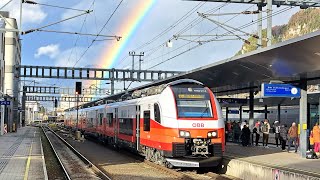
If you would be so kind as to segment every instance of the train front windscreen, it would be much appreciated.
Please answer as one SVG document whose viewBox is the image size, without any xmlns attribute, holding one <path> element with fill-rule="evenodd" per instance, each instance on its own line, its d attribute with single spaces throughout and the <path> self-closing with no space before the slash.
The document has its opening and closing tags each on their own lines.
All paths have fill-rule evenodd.
<svg viewBox="0 0 320 180">
<path fill-rule="evenodd" d="M 211 107 L 210 96 L 209 92 L 205 88 L 198 85 L 190 84 L 186 85 L 177 85 L 172 87 L 173 92 L 175 97 L 177 107 L 178 115 L 179 118 L 209 118 L 213 117 L 212 111 Z"/>
</svg>

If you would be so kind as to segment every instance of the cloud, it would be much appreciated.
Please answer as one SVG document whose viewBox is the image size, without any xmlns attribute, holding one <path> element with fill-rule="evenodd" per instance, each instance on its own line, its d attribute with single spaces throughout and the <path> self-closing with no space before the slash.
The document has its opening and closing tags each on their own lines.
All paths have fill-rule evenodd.
<svg viewBox="0 0 320 180">
<path fill-rule="evenodd" d="M 99 66 L 99 62 L 101 65 L 101 63 L 98 58 L 101 51 L 103 47 L 103 44 L 93 44 L 89 50 L 87 50 L 87 46 L 81 46 L 73 47 L 69 49 L 67 49 L 61 52 L 54 58 L 55 64 L 55 66 L 60 66 L 73 67 L 74 65 L 77 67 L 92 67 L 103 68 Z M 85 50 L 87 52 L 84 54 Z"/>
<path fill-rule="evenodd" d="M 40 24 L 47 16 L 47 15 L 39 5 L 37 5 L 23 4 L 22 15 L 22 19 L 23 25 L 28 24 Z M 2 10 L 5 11 L 9 11 L 9 16 L 16 19 L 19 25 L 20 17 L 20 5 L 18 2 L 14 1 L 12 2 L 11 2 Z M 0 1 L 0 7 L 4 6 L 8 1 L 2 1 L 4 0 Z"/>
<path fill-rule="evenodd" d="M 60 51 L 59 48 L 59 44 L 52 44 L 38 48 L 37 53 L 33 56 L 36 58 L 38 58 L 43 55 L 46 56 L 50 57 L 52 59 L 56 57 Z"/>
</svg>

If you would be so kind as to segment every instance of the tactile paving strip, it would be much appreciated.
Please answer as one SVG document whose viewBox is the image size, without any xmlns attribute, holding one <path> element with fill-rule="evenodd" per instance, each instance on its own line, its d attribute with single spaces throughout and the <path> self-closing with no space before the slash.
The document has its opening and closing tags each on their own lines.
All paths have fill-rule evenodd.
<svg viewBox="0 0 320 180">
<path fill-rule="evenodd" d="M 5 153 L 1 156 L 0 161 L 0 175 L 1 173 L 5 168 L 8 163 L 13 155 L 14 155 L 16 151 L 22 142 L 24 138 L 28 134 L 30 130 L 27 130 L 24 135 L 18 138 Z"/>
</svg>

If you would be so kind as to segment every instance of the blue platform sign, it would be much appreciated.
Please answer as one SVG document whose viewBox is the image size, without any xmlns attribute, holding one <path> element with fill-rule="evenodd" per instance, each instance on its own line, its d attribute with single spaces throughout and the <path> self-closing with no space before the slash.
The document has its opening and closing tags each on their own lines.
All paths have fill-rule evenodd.
<svg viewBox="0 0 320 180">
<path fill-rule="evenodd" d="M 10 105 L 10 101 L 0 101 L 0 105 Z"/>
<path fill-rule="evenodd" d="M 293 86 L 289 84 L 262 84 L 261 88 L 262 92 L 262 97 L 283 97 L 294 98 L 298 98 L 301 96 L 301 92 L 300 88 Z"/>
</svg>

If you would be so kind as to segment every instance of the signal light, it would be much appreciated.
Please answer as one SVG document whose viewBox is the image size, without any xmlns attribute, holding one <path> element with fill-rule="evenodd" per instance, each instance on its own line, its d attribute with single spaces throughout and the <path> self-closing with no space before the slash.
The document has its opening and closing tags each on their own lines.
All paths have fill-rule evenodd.
<svg viewBox="0 0 320 180">
<path fill-rule="evenodd" d="M 75 93 L 78 95 L 81 95 L 82 91 L 82 82 L 76 82 L 76 89 L 75 87 L 76 91 Z"/>
</svg>

